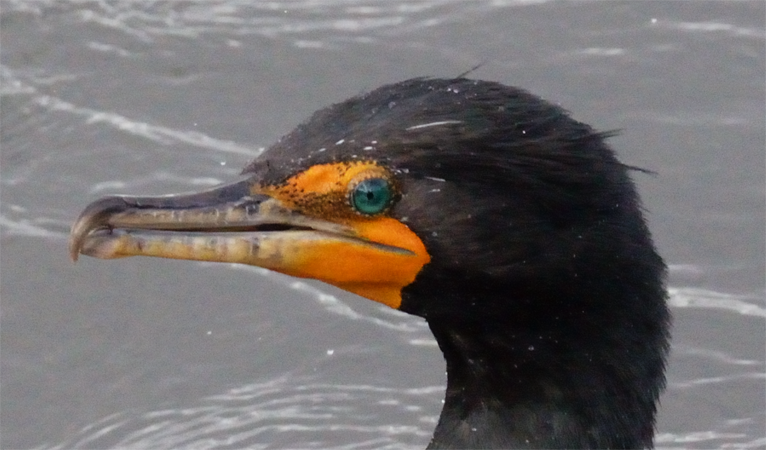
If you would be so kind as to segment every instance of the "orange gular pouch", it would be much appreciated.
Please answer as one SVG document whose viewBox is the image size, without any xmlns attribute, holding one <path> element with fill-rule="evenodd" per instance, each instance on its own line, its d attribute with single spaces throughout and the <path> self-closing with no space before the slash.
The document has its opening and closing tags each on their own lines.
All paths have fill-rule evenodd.
<svg viewBox="0 0 766 450">
<path fill-rule="evenodd" d="M 271 269 L 293 276 L 317 279 L 396 309 L 401 305 L 401 289 L 414 281 L 417 274 L 430 258 L 421 240 L 403 223 L 385 214 L 399 195 L 395 180 L 388 170 L 371 161 L 315 165 L 276 186 L 256 186 L 253 192 L 266 195 L 278 201 L 286 208 L 317 219 L 337 224 L 346 231 L 341 235 L 330 233 L 314 235 L 309 239 L 291 241 L 280 248 L 281 264 Z M 390 189 L 390 193 L 379 194 L 385 188 Z M 364 213 L 373 209 L 373 214 Z"/>
</svg>

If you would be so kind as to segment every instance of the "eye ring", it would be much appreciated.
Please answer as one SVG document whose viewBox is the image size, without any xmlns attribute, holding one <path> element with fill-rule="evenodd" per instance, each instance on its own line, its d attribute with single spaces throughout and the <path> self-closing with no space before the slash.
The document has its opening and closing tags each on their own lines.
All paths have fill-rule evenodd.
<svg viewBox="0 0 766 450">
<path fill-rule="evenodd" d="M 387 210 L 391 205 L 395 196 L 394 188 L 389 180 L 385 178 L 374 177 L 364 179 L 358 182 L 351 190 L 349 196 L 349 200 L 355 211 L 363 215 L 371 216 L 379 214 Z"/>
</svg>

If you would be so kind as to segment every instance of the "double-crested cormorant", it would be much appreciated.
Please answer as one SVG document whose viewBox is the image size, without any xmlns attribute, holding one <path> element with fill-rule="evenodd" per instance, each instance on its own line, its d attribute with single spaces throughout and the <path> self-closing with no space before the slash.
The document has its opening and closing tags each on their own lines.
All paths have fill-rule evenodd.
<svg viewBox="0 0 766 450">
<path fill-rule="evenodd" d="M 627 166 L 620 163 L 604 141 L 606 135 L 570 118 L 564 110 L 524 91 L 496 83 L 461 79 L 415 79 L 388 85 L 319 111 L 246 167 L 236 182 L 195 194 L 158 197 L 107 197 L 88 205 L 72 228 L 70 251 L 75 260 L 80 253 L 105 259 L 136 255 L 249 264 L 296 276 L 316 279 L 426 319 L 446 360 L 448 381 L 444 406 L 429 448 L 651 448 L 657 402 L 664 385 L 664 364 L 668 349 L 669 320 L 664 283 L 665 265 L 653 246 Z"/>
</svg>

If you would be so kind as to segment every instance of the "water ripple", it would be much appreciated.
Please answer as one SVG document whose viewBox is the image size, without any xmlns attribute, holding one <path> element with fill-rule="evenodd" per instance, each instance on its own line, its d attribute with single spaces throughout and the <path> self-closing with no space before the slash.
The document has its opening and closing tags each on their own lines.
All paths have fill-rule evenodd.
<svg viewBox="0 0 766 450">
<path fill-rule="evenodd" d="M 206 34 L 223 34 L 231 36 L 256 34 L 272 39 L 285 38 L 293 40 L 294 44 L 310 42 L 312 46 L 325 47 L 329 40 L 360 42 L 353 34 L 366 34 L 369 43 L 374 40 L 369 33 L 390 34 L 436 26 L 469 14 L 543 3 L 548 0 L 431 0 L 418 2 L 382 0 L 319 0 L 255 2 L 244 0 L 189 0 L 182 2 L 159 2 L 147 0 L 99 1 L 89 2 L 53 0 L 39 0 L 35 2 L 16 0 L 9 2 L 8 9 L 42 16 L 49 10 L 66 11 L 80 23 L 92 24 L 120 32 L 143 43 L 149 43 L 162 36 L 197 38 Z M 323 39 L 307 40 L 300 36 L 317 32 L 334 34 Z M 119 52 L 126 50 L 110 48 Z"/>
<path fill-rule="evenodd" d="M 290 279 L 286 283 L 290 289 L 310 295 L 329 312 L 354 320 L 361 320 L 389 330 L 408 333 L 421 333 L 428 332 L 427 325 L 424 321 L 413 322 L 411 316 L 387 307 L 381 309 L 384 314 L 391 312 L 401 320 L 395 321 L 389 321 L 378 317 L 361 314 L 357 312 L 337 297 L 307 282 Z M 229 264 L 231 268 L 239 270 L 250 271 L 262 276 L 273 277 L 275 273 L 263 268 L 239 264 Z M 423 345 L 419 339 L 414 345 Z"/>
<path fill-rule="evenodd" d="M 697 448 L 720 449 L 743 449 L 764 448 L 766 445 L 766 438 L 761 438 L 750 441 L 740 442 L 728 442 L 724 444 L 720 444 L 721 439 L 729 441 L 746 439 L 748 435 L 744 433 L 734 433 L 711 431 L 702 431 L 700 432 L 678 433 L 658 433 L 655 438 L 655 442 L 658 450 L 671 449 L 688 449 L 690 445 L 696 444 Z M 673 446 L 668 444 L 684 444 L 679 446 Z"/>
<path fill-rule="evenodd" d="M 307 380 L 285 377 L 236 388 L 224 393 L 201 400 L 199 405 L 187 408 L 173 408 L 151 411 L 141 414 L 113 414 L 82 429 L 75 438 L 51 448 L 150 448 L 155 449 L 192 448 L 196 449 L 296 447 L 307 448 L 402 448 L 428 441 L 436 418 L 423 414 L 421 406 L 424 402 L 433 401 L 445 390 L 440 385 L 400 390 L 376 386 L 313 384 Z M 340 444 L 333 442 L 333 435 L 356 438 L 355 444 Z M 396 417 L 396 421 L 388 423 L 378 414 L 380 410 L 388 411 L 387 417 Z"/>
<path fill-rule="evenodd" d="M 739 26 L 732 24 L 719 22 L 709 21 L 692 22 L 686 21 L 668 21 L 666 22 L 658 22 L 658 25 L 673 29 L 689 32 L 709 33 L 713 32 L 718 33 L 725 33 L 734 37 L 741 37 L 756 38 L 760 40 L 766 39 L 766 33 L 762 28 L 760 29 Z"/>
<path fill-rule="evenodd" d="M 259 155 L 263 150 L 244 147 L 230 141 L 216 139 L 195 131 L 187 130 L 177 130 L 133 120 L 119 114 L 80 107 L 55 97 L 47 95 L 36 96 L 34 102 L 53 111 L 63 111 L 86 117 L 86 124 L 104 123 L 131 134 L 143 137 L 162 144 L 167 145 L 178 142 L 200 147 L 213 149 L 218 151 L 255 157 Z"/>
<path fill-rule="evenodd" d="M 5 66 L 0 66 L 0 84 L 4 87 L 0 91 L 1 95 L 31 95 L 31 103 L 51 111 L 63 112 L 82 117 L 87 125 L 104 124 L 129 134 L 142 137 L 163 145 L 181 143 L 225 153 L 244 155 L 250 158 L 254 158 L 263 152 L 264 148 L 254 148 L 243 146 L 231 141 L 214 138 L 200 132 L 189 130 L 179 130 L 134 120 L 116 113 L 79 106 L 54 96 L 41 93 L 34 85 L 19 78 L 18 75 Z M 50 83 L 50 80 L 41 80 L 29 73 L 27 77 L 36 85 Z"/>
<path fill-rule="evenodd" d="M 721 293 L 704 289 L 687 287 L 675 288 L 671 287 L 668 290 L 670 296 L 669 301 L 670 306 L 678 308 L 718 309 L 735 312 L 744 315 L 759 317 L 766 317 L 766 308 L 754 303 L 758 298 L 754 296 L 750 296 Z"/>
<path fill-rule="evenodd" d="M 68 228 L 66 232 L 58 231 L 54 231 L 43 225 L 41 225 L 39 220 L 19 219 L 15 220 L 11 219 L 0 213 L 0 235 L 11 236 L 39 237 L 46 238 L 68 239 Z"/>
</svg>

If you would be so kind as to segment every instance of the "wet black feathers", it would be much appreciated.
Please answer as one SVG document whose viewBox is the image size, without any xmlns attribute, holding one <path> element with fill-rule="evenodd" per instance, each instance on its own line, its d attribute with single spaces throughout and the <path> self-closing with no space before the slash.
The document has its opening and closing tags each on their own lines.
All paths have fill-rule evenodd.
<svg viewBox="0 0 766 450">
<path fill-rule="evenodd" d="M 664 363 L 668 347 L 669 314 L 665 302 L 665 265 L 655 250 L 641 211 L 640 201 L 627 170 L 604 141 L 609 136 L 573 119 L 561 108 L 524 91 L 496 83 L 461 79 L 414 79 L 386 86 L 319 111 L 244 170 L 261 174 L 266 182 L 277 182 L 316 163 L 371 158 L 393 169 L 402 183 L 403 196 L 390 212 L 419 235 L 433 259 L 404 291 L 402 309 L 427 319 L 448 364 L 448 385 L 445 406 L 431 446 L 435 447 L 637 448 L 651 446 L 657 398 L 664 385 Z"/>
</svg>

